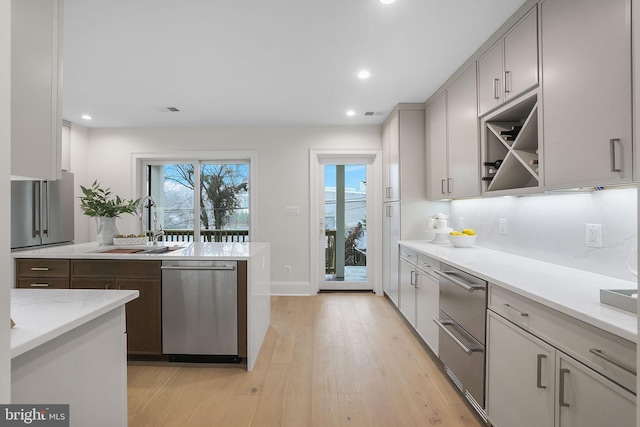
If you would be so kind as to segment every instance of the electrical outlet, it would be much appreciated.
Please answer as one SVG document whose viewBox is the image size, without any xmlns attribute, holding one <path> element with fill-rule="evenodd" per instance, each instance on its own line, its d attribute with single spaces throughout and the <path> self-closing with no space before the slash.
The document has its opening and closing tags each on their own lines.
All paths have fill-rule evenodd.
<svg viewBox="0 0 640 427">
<path fill-rule="evenodd" d="M 586 243 L 585 241 L 587 247 L 591 247 L 602 248 L 602 224 L 586 224 Z"/>
<path fill-rule="evenodd" d="M 285 206 L 285 216 L 299 216 L 300 214 L 300 208 L 297 206 Z"/>
<path fill-rule="evenodd" d="M 507 227 L 507 219 L 500 219 L 499 222 L 499 234 L 503 235 L 507 235 L 508 234 Z"/>
<path fill-rule="evenodd" d="M 292 273 L 292 269 L 291 265 L 286 265 L 285 264 L 284 269 L 286 275 L 290 275 Z"/>
</svg>

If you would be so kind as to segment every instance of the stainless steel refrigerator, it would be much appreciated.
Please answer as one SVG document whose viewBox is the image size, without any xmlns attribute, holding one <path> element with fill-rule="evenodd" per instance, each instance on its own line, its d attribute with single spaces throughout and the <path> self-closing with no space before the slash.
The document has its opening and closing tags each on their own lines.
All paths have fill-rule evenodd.
<svg viewBox="0 0 640 427">
<path fill-rule="evenodd" d="M 54 181 L 11 181 L 11 249 L 31 248 L 39 246 L 59 244 L 74 241 L 74 181 L 72 173 L 62 172 L 62 179 Z"/>
</svg>

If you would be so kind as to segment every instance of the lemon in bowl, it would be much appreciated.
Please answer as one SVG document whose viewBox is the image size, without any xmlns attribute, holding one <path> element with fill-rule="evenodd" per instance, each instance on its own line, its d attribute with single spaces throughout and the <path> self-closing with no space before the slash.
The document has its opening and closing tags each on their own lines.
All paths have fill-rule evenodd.
<svg viewBox="0 0 640 427">
<path fill-rule="evenodd" d="M 476 239 L 476 232 L 471 229 L 465 229 L 461 232 L 457 231 L 453 231 L 449 233 L 449 239 L 454 247 L 462 248 L 466 248 L 471 247 L 474 243 Z"/>
</svg>

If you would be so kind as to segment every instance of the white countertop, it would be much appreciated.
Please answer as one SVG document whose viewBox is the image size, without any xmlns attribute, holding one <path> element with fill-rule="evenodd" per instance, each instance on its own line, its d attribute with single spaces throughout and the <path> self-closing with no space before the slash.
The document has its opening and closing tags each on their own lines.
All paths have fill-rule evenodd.
<svg viewBox="0 0 640 427">
<path fill-rule="evenodd" d="M 90 243 L 74 244 L 11 252 L 14 258 L 50 258 L 73 259 L 117 259 L 144 260 L 168 258 L 173 259 L 178 258 L 186 260 L 204 260 L 208 259 L 223 260 L 247 260 L 270 245 L 269 243 L 255 242 L 215 242 L 210 243 L 196 242 L 158 242 L 158 247 L 167 246 L 174 250 L 166 253 L 156 254 L 134 254 L 111 253 L 106 252 L 114 249 L 143 248 L 140 246 L 100 246 L 96 242 Z M 149 243 L 145 248 L 154 248 Z"/>
<path fill-rule="evenodd" d="M 400 245 L 410 248 L 481 278 L 493 284 L 521 295 L 582 321 L 636 343 L 637 337 L 637 318 L 635 314 L 600 303 L 599 289 L 637 289 L 636 283 L 510 254 L 478 247 L 464 248 L 456 248 L 449 244 L 433 244 L 427 241 L 401 241 Z"/>
<path fill-rule="evenodd" d="M 139 292 L 132 290 L 78 290 L 56 289 L 11 289 L 11 317 L 17 325 L 10 332 L 11 350 L 11 359 L 19 356 L 33 349 L 138 297 Z"/>
</svg>

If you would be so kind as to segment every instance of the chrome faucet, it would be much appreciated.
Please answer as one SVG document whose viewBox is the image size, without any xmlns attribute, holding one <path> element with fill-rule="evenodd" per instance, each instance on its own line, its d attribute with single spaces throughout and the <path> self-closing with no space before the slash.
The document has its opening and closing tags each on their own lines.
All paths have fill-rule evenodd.
<svg viewBox="0 0 640 427">
<path fill-rule="evenodd" d="M 157 205 L 154 199 L 150 196 L 146 196 L 140 200 L 138 207 L 140 220 L 141 224 L 141 234 L 146 236 L 146 226 L 144 213 L 144 209 L 148 208 L 151 214 L 151 210 L 154 205 L 157 209 Z M 164 232 L 161 225 L 158 229 L 157 210 L 154 214 L 152 234 L 152 241 L 154 245 L 157 245 L 157 241 L 158 237 L 164 235 Z"/>
<path fill-rule="evenodd" d="M 158 229 L 157 209 L 155 213 L 154 211 L 153 228 L 152 239 L 153 245 L 157 245 L 158 240 L 158 237 L 162 236 L 165 234 L 161 224 Z"/>
</svg>

